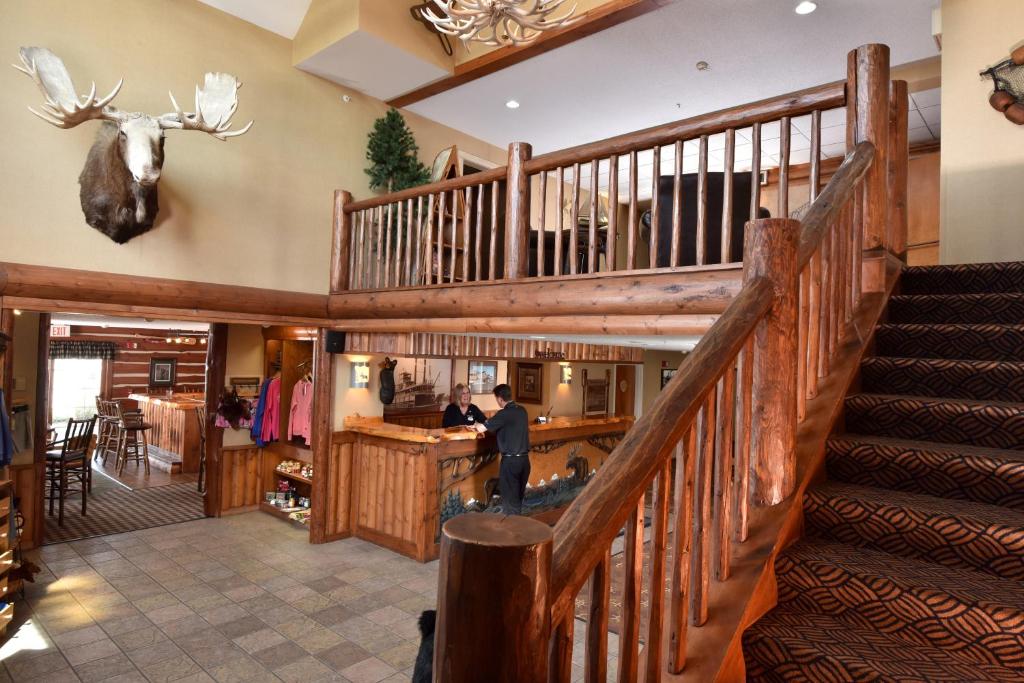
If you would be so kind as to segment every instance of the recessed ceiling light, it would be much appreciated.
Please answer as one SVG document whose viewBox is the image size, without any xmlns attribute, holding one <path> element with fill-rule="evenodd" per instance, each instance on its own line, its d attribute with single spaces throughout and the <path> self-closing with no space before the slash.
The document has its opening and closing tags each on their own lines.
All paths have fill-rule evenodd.
<svg viewBox="0 0 1024 683">
<path fill-rule="evenodd" d="M 517 109 L 520 107 L 520 103 L 516 100 L 510 98 L 505 104 L 506 107 L 510 109 Z"/>
<path fill-rule="evenodd" d="M 803 0 L 797 4 L 794 11 L 799 15 L 806 15 L 814 12 L 817 8 L 817 3 L 810 0 Z"/>
</svg>

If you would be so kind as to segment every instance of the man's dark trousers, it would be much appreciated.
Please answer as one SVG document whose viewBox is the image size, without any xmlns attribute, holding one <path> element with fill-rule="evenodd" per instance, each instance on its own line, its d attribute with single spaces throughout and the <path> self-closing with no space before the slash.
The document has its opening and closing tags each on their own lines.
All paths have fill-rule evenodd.
<svg viewBox="0 0 1024 683">
<path fill-rule="evenodd" d="M 531 469 L 529 457 L 524 455 L 516 457 L 501 456 L 499 475 L 499 485 L 503 511 L 507 514 L 522 515 L 522 503 Z"/>
</svg>

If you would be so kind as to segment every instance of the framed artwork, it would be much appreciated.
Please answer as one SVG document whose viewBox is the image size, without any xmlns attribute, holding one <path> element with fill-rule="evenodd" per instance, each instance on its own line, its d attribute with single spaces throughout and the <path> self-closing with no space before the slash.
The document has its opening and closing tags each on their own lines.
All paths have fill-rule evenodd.
<svg viewBox="0 0 1024 683">
<path fill-rule="evenodd" d="M 515 400 L 520 403 L 527 403 L 538 404 L 542 403 L 543 373 L 544 363 L 517 363 L 516 371 Z"/>
<path fill-rule="evenodd" d="M 661 371 L 661 388 L 664 388 L 671 379 L 676 375 L 677 369 L 662 368 Z"/>
<path fill-rule="evenodd" d="M 598 417 L 607 416 L 609 412 L 609 399 L 610 371 L 606 371 L 605 377 L 597 379 L 588 377 L 588 373 L 584 369 L 583 376 L 583 417 Z"/>
<path fill-rule="evenodd" d="M 453 359 L 423 358 L 391 358 L 398 362 L 394 370 L 395 386 L 395 400 L 391 403 L 382 407 L 384 416 L 443 411 L 448 403 L 452 387 Z"/>
<path fill-rule="evenodd" d="M 149 381 L 149 387 L 173 387 L 175 383 L 176 371 L 176 359 L 170 358 L 152 358 L 150 362 Z"/>
<path fill-rule="evenodd" d="M 470 360 L 468 364 L 468 378 L 467 382 L 471 390 L 472 394 L 491 394 L 497 385 L 498 369 L 498 361 L 488 361 Z"/>
</svg>

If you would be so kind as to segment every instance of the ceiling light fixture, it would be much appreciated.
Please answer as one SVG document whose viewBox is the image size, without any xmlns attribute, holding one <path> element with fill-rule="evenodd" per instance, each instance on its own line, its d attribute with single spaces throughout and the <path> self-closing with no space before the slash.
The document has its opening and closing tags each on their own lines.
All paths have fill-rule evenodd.
<svg viewBox="0 0 1024 683">
<path fill-rule="evenodd" d="M 561 17 L 551 17 L 566 0 L 457 0 L 434 0 L 434 6 L 428 6 L 420 10 L 422 17 L 431 23 L 439 33 L 459 38 L 467 48 L 471 41 L 493 46 L 527 45 L 535 41 L 544 31 L 569 26 L 579 19 L 572 16 L 577 8 L 575 4 Z"/>
<path fill-rule="evenodd" d="M 810 0 L 803 0 L 797 4 L 794 10 L 798 15 L 806 15 L 814 12 L 817 8 L 817 3 Z"/>
<path fill-rule="evenodd" d="M 517 109 L 520 107 L 520 103 L 516 100 L 510 98 L 505 104 L 506 107 L 510 109 Z"/>
</svg>

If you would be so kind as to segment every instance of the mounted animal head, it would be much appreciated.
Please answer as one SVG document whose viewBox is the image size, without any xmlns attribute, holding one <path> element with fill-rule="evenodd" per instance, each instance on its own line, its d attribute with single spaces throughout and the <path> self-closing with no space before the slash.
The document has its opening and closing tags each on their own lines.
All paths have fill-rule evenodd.
<svg viewBox="0 0 1024 683">
<path fill-rule="evenodd" d="M 244 134 L 252 127 L 252 120 L 241 129 L 230 131 L 232 117 L 237 107 L 237 91 L 241 86 L 233 75 L 222 73 L 206 73 L 203 88 L 196 87 L 194 112 L 184 112 L 169 92 L 174 112 L 153 116 L 139 112 L 123 112 L 110 105 L 124 83 L 122 78 L 106 97 L 97 98 L 95 81 L 88 94 L 79 97 L 63 61 L 48 49 L 36 47 L 24 47 L 19 50 L 22 64 L 13 66 L 33 79 L 44 95 L 41 111 L 28 107 L 31 112 L 46 122 L 63 129 L 69 129 L 91 120 L 105 121 L 113 125 L 99 133 L 80 177 L 82 207 L 89 224 L 120 243 L 146 231 L 152 226 L 158 208 L 155 186 L 160 177 L 163 160 L 164 131 L 169 129 L 194 130 L 207 133 L 220 140 Z"/>
</svg>

